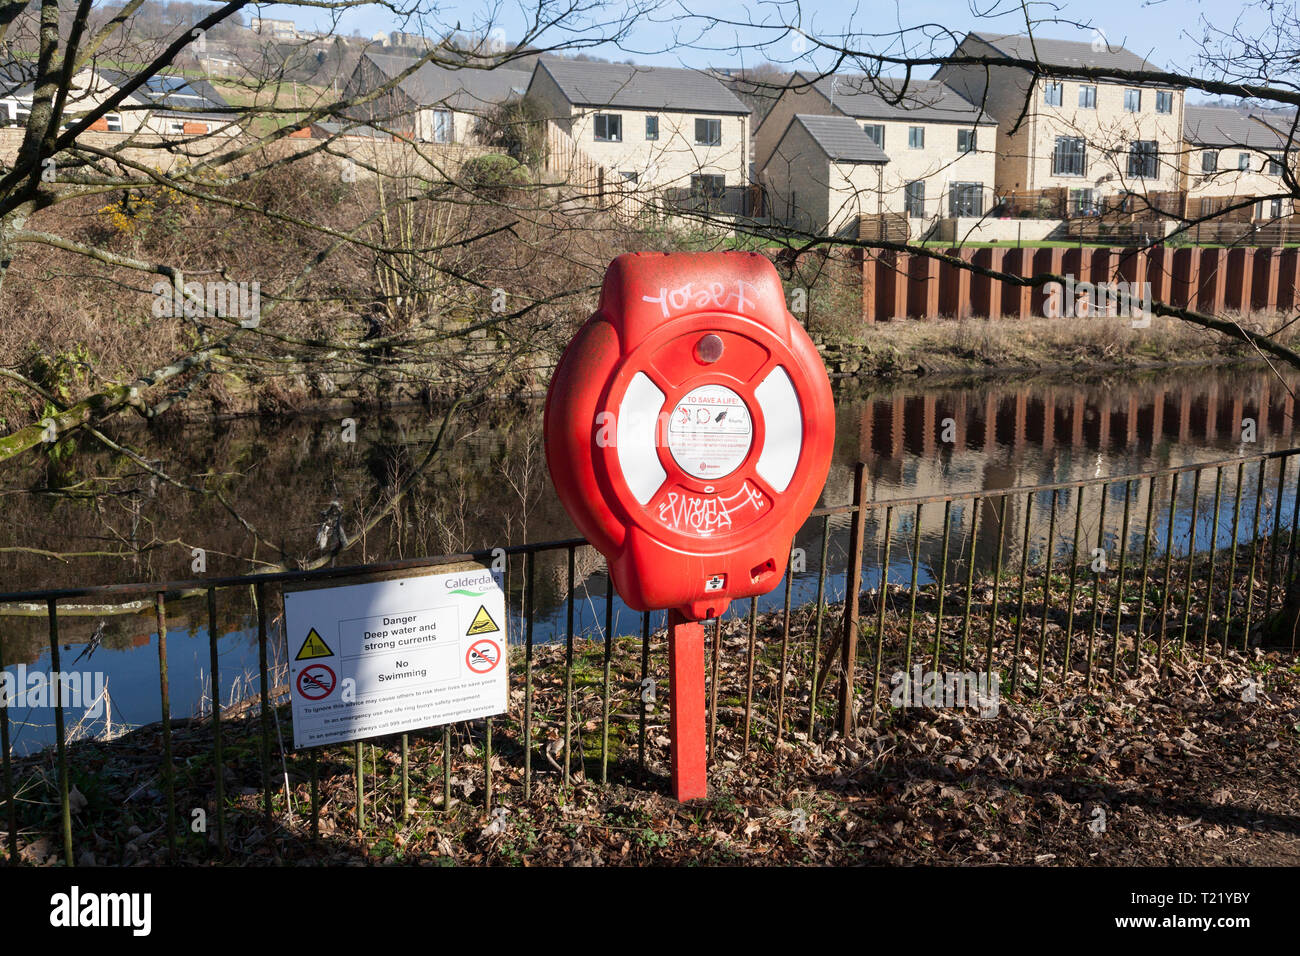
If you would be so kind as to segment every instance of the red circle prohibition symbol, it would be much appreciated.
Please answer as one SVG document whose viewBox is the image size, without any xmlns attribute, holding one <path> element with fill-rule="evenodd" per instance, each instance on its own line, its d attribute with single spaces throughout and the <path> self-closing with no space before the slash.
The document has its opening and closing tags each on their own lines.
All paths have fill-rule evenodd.
<svg viewBox="0 0 1300 956">
<path fill-rule="evenodd" d="M 500 648 L 496 642 L 488 639 L 481 639 L 470 646 L 466 655 L 466 664 L 474 673 L 485 674 L 494 669 L 500 659 Z"/>
<path fill-rule="evenodd" d="M 314 664 L 303 669 L 299 674 L 297 680 L 297 689 L 304 698 L 314 701 L 321 700 L 328 696 L 336 686 L 336 675 L 329 667 L 323 664 Z"/>
</svg>

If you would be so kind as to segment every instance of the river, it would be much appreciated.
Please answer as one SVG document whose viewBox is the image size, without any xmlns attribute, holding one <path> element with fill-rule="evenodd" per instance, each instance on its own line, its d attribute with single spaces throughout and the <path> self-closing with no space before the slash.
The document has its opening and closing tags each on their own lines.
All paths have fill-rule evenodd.
<svg viewBox="0 0 1300 956">
<path fill-rule="evenodd" d="M 357 532 L 424 456 L 443 419 L 438 409 L 410 408 L 332 417 L 231 421 L 177 429 L 118 433 L 118 438 L 152 459 L 165 461 L 179 483 L 220 492 L 225 502 L 159 481 L 138 467 L 87 444 L 24 470 L 10 470 L 1 491 L 8 519 L 0 530 L 0 590 L 191 578 L 200 548 L 207 575 L 246 572 L 252 561 L 276 560 L 280 548 L 301 559 L 316 556 L 316 536 L 334 501 L 354 542 L 345 562 L 349 564 L 566 538 L 577 534 L 550 491 L 541 448 L 539 404 L 488 404 L 459 414 L 450 424 L 445 450 L 426 470 L 400 513 L 363 534 Z M 918 381 L 884 387 L 841 383 L 837 390 L 837 441 L 822 505 L 850 501 L 855 464 L 867 462 L 869 497 L 879 501 L 955 492 L 984 491 L 1131 473 L 1293 446 L 1295 407 L 1285 382 L 1263 367 L 1245 366 L 1053 377 L 1024 375 L 940 384 Z M 156 632 L 151 613 L 113 616 L 61 614 L 62 669 L 92 672 L 108 686 L 113 729 L 157 720 L 160 704 Z M 168 650 L 172 714 L 184 718 L 206 711 L 209 659 L 205 607 L 198 601 L 168 604 Z M 250 594 L 223 591 L 218 642 L 223 702 L 239 698 L 257 686 L 257 639 Z M 567 617 L 567 555 L 561 551 L 539 556 L 534 640 L 563 638 Z M 1 616 L 5 669 L 16 675 L 50 668 L 45 617 Z M 592 637 L 603 633 L 605 580 L 600 556 L 583 548 L 576 557 L 575 631 Z M 29 752 L 52 741 L 52 709 L 13 707 L 15 753 Z M 815 597 L 822 523 L 814 519 L 795 538 L 807 564 L 792 582 L 796 605 Z M 842 600 L 848 521 L 835 519 L 828 551 L 827 600 Z M 942 505 L 932 505 L 922 518 L 920 582 L 929 581 L 943 537 Z M 914 510 L 898 508 L 890 573 L 895 582 L 909 573 Z M 868 525 L 867 588 L 878 582 L 883 539 L 877 514 Z M 615 600 L 614 634 L 638 633 L 641 617 Z M 100 733 L 106 717 L 84 720 L 74 707 L 67 721 L 81 733 Z M 781 606 L 784 582 L 759 602 L 762 609 Z M 100 648 L 74 663 L 101 622 Z M 18 549 L 87 553 L 60 561 Z M 513 591 L 511 639 L 519 638 L 518 590 Z M 975 559 L 987 568 L 997 548 L 991 540 Z M 283 644 L 275 628 L 271 656 L 283 666 Z M 953 507 L 953 529 L 970 524 L 961 506 Z M 1279 507 L 1289 521 L 1292 499 L 1286 494 Z M 745 614 L 748 601 L 728 613 Z"/>
</svg>

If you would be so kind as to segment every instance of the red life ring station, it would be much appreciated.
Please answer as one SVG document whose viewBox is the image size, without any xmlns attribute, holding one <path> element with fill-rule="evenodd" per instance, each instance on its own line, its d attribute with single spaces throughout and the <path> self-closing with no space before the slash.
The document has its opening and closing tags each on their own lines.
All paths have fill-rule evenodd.
<svg viewBox="0 0 1300 956">
<path fill-rule="evenodd" d="M 783 577 L 793 536 L 819 498 L 829 469 L 834 441 L 834 403 L 823 363 L 808 336 L 786 309 L 781 281 L 770 261 L 756 253 L 622 254 L 608 267 L 598 309 L 573 338 L 554 373 L 547 399 L 544 426 L 548 466 L 561 501 L 583 535 L 606 556 L 618 594 L 635 610 L 677 608 L 695 620 L 722 615 L 731 600 L 769 592 Z"/>
<path fill-rule="evenodd" d="M 722 615 L 731 600 L 769 592 L 784 576 L 793 537 L 819 497 L 829 469 L 834 443 L 834 403 L 823 363 L 807 334 L 786 308 L 782 284 L 769 259 L 751 252 L 622 254 L 607 268 L 598 308 L 573 338 L 555 371 L 547 397 L 544 428 L 548 466 L 559 498 L 583 535 L 605 555 L 617 593 L 635 610 L 671 609 L 670 644 L 686 635 L 676 625 Z M 672 676 L 675 730 L 679 687 L 691 691 L 695 676 L 693 662 Z M 699 625 L 699 690 L 702 740 L 703 632 Z M 678 746 L 674 736 L 674 775 L 677 780 Z"/>
</svg>

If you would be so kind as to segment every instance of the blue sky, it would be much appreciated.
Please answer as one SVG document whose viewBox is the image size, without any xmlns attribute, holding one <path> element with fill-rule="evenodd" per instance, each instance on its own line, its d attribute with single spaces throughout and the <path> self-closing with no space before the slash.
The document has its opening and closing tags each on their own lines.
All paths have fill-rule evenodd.
<svg viewBox="0 0 1300 956">
<path fill-rule="evenodd" d="M 978 29 L 994 32 L 1023 32 L 1025 15 L 1020 5 L 1004 0 L 928 0 L 911 3 L 865 0 L 854 3 L 832 0 L 745 2 L 738 0 L 668 0 L 637 24 L 619 47 L 609 43 L 590 51 L 609 58 L 664 65 L 723 66 L 754 62 L 760 55 L 754 44 L 771 43 L 764 51 L 768 58 L 806 67 L 824 65 L 814 43 L 801 51 L 793 37 L 773 28 L 798 18 L 811 37 L 851 36 L 855 44 L 881 53 L 896 41 L 895 32 L 904 27 L 918 44 L 929 35 Z M 1265 25 L 1257 12 L 1237 5 L 1193 0 L 1065 0 L 1057 3 L 1033 2 L 1028 5 L 1034 20 L 1072 21 L 1038 24 L 1038 35 L 1090 40 L 1100 31 L 1110 43 L 1122 45 L 1164 67 L 1196 72 L 1196 57 L 1207 21 L 1226 28 L 1239 16 L 1249 28 Z M 345 13 L 339 23 L 343 33 L 355 29 L 364 34 L 404 27 L 388 10 L 378 7 Z M 471 0 L 448 0 L 439 6 L 438 26 L 482 23 L 490 6 Z M 512 42 L 520 35 L 528 0 L 512 0 L 500 8 L 499 24 Z M 302 9 L 271 5 L 262 8 L 264 16 L 295 19 L 303 26 L 328 27 L 325 18 L 313 23 L 310 14 Z M 770 28 L 707 24 L 706 15 L 737 23 L 767 24 Z M 941 38 L 935 42 L 936 52 L 951 48 L 951 42 Z M 553 42 L 561 42 L 566 36 L 555 32 Z M 623 4 L 611 4 L 611 11 L 620 10 Z"/>
</svg>

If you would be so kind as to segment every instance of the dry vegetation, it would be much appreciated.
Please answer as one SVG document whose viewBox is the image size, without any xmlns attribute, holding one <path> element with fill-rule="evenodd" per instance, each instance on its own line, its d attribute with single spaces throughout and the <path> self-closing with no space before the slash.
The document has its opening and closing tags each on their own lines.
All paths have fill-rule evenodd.
<svg viewBox="0 0 1300 956">
<path fill-rule="evenodd" d="M 528 188 L 470 192 L 454 184 L 341 176 L 338 159 L 323 157 L 260 171 L 233 185 L 204 191 L 222 197 L 218 203 L 172 190 L 116 192 L 70 199 L 40 213 L 28 226 L 102 248 L 110 255 L 169 262 L 189 281 L 259 283 L 263 318 L 260 328 L 241 331 L 223 361 L 206 365 L 181 382 L 188 417 L 248 411 L 283 411 L 338 397 L 373 402 L 459 394 L 491 381 L 499 392 L 538 387 L 537 374 L 590 311 L 608 258 L 626 249 L 665 247 L 665 237 L 618 227 L 606 218 L 557 206 L 547 191 Z M 0 359 L 70 402 L 112 382 L 127 381 L 232 330 L 237 319 L 155 315 L 154 283 L 162 277 L 106 265 L 47 245 L 22 245 L 0 295 Z M 41 414 L 40 401 L 14 386 L 1 393 L 0 415 L 12 428 Z"/>
<path fill-rule="evenodd" d="M 863 655 L 859 676 L 859 728 L 847 738 L 831 732 L 833 707 L 824 696 L 817 730 L 809 736 L 806 660 L 812 611 L 797 612 L 782 710 L 780 615 L 759 619 L 751 720 L 744 718 L 750 662 L 745 621 L 726 622 L 719 650 L 717 716 L 708 799 L 683 805 L 668 796 L 667 670 L 662 632 L 650 641 L 650 672 L 659 683 L 658 699 L 645 713 L 645 764 L 641 764 L 640 638 L 620 637 L 611 656 L 608 784 L 602 786 L 604 645 L 580 640 L 574 654 L 573 753 L 565 760 L 564 647 L 537 647 L 533 667 L 534 734 L 530 796 L 525 796 L 521 720 L 525 695 L 522 660 L 515 660 L 509 717 L 495 719 L 490 753 L 483 721 L 453 726 L 449 753 L 438 729 L 410 735 L 409 798 L 404 808 L 397 739 L 364 744 L 363 818 L 360 822 L 353 747 L 326 747 L 317 758 L 319 821 L 314 835 L 310 754 L 284 751 L 285 713 L 272 726 L 272 822 L 263 817 L 258 719 L 248 712 L 225 723 L 227 862 L 378 865 L 915 864 L 1119 865 L 1182 864 L 1294 865 L 1300 861 L 1300 832 L 1296 825 L 1296 758 L 1300 751 L 1300 681 L 1286 654 L 1169 652 L 1112 681 L 1101 668 L 1090 689 L 1078 665 L 1062 677 L 1052 656 L 1053 678 L 1040 691 L 1028 681 L 1015 691 L 1005 682 L 995 717 L 971 709 L 890 708 L 886 689 L 877 722 L 868 722 L 871 662 Z M 160 728 L 153 725 L 110 743 L 84 742 L 72 747 L 74 854 L 82 864 L 154 865 L 168 862 L 164 782 L 159 774 Z M 177 861 L 198 866 L 218 862 L 211 724 L 195 719 L 176 726 L 177 807 L 207 809 L 208 833 L 179 828 Z M 22 812 L 19 854 L 31 865 L 61 861 L 53 756 L 48 754 L 18 762 Z M 1006 675 L 1013 652 L 1009 640 L 997 647 L 993 665 Z M 1241 692 L 1248 679 L 1259 687 L 1252 701 Z"/>
</svg>

